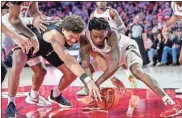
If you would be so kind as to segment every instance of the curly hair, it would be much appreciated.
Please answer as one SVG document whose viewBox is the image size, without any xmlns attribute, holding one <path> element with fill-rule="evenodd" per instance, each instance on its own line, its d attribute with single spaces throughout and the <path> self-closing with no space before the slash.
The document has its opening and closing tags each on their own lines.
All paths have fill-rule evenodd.
<svg viewBox="0 0 182 118">
<path fill-rule="evenodd" d="M 68 31 L 71 31 L 75 33 L 80 33 L 84 30 L 85 26 L 85 22 L 84 21 L 80 16 L 74 15 L 71 15 L 67 16 L 63 19 L 62 24 L 62 28 L 63 28 Z"/>
</svg>

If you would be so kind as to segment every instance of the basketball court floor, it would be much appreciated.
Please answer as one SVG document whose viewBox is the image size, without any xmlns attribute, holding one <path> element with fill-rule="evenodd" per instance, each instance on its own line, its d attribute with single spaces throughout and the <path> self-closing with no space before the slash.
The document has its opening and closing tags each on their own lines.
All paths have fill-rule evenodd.
<svg viewBox="0 0 182 118">
<path fill-rule="evenodd" d="M 32 72 L 29 67 L 24 69 L 21 75 L 20 86 L 18 90 L 16 101 L 17 106 L 17 118 L 52 118 L 109 118 L 159 118 L 160 113 L 165 109 L 163 103 L 160 98 L 156 95 L 147 87 L 141 82 L 137 80 L 138 88 L 134 90 L 130 88 L 130 84 L 121 68 L 116 72 L 116 77 L 123 81 L 127 89 L 127 95 L 120 95 L 117 89 L 115 88 L 120 99 L 119 105 L 113 110 L 107 111 L 101 110 L 83 111 L 82 108 L 84 106 L 84 102 L 80 101 L 84 96 L 76 96 L 76 92 L 81 89 L 82 84 L 83 85 L 79 79 L 75 80 L 67 90 L 63 93 L 64 97 L 68 99 L 73 105 L 73 108 L 61 108 L 55 104 L 51 107 L 39 107 L 35 105 L 30 105 L 25 102 L 25 98 L 29 91 L 31 87 L 31 78 Z M 155 67 L 145 68 L 144 70 L 155 78 L 158 82 L 161 87 L 164 88 L 167 93 L 175 100 L 179 101 L 182 106 L 182 94 L 175 95 L 174 89 L 182 87 L 182 68 L 179 66 L 165 66 L 163 67 Z M 50 90 L 56 87 L 62 75 L 60 71 L 52 67 L 47 67 L 48 71 L 40 91 L 41 95 L 47 98 L 50 93 Z M 2 85 L 2 112 L 1 116 L 4 117 L 7 103 L 7 82 L 9 73 L 8 73 L 5 80 Z M 136 107 L 131 115 L 127 115 L 129 101 L 133 92 L 140 98 L 138 102 Z M 102 87 L 114 87 L 109 79 L 106 82 L 102 84 Z M 94 78 L 98 78 L 103 72 L 97 72 L 94 74 Z M 175 117 L 176 118 L 182 118 L 182 115 Z"/>
</svg>

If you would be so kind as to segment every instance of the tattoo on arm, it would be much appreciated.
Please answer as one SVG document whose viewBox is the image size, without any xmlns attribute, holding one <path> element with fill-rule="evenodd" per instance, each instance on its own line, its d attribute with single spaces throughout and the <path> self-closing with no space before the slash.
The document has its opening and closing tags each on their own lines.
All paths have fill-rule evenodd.
<svg viewBox="0 0 182 118">
<path fill-rule="evenodd" d="M 109 78 L 118 70 L 120 61 L 120 50 L 118 42 L 119 40 L 119 35 L 115 32 L 112 34 L 111 35 L 108 40 L 108 44 L 111 48 L 111 61 L 108 65 L 106 70 L 105 71 L 99 78 L 96 82 L 96 85 L 100 85 L 101 84 L 106 80 Z"/>
<path fill-rule="evenodd" d="M 81 59 L 81 65 L 85 71 L 89 76 L 93 76 L 92 75 L 90 68 L 90 51 L 89 53 L 90 49 L 89 43 L 86 39 L 86 36 L 81 36 L 80 39 L 80 47 L 81 51 L 80 49 Z"/>
</svg>

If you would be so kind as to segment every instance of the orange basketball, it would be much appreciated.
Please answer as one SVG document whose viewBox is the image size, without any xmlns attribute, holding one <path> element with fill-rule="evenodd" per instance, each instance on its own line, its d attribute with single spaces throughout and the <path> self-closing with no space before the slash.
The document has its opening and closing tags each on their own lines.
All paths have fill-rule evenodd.
<svg viewBox="0 0 182 118">
<path fill-rule="evenodd" d="M 115 108 L 116 108 L 116 107 L 119 103 L 119 98 L 116 94 L 114 90 L 115 89 L 109 88 L 104 88 L 101 90 L 102 100 L 101 102 L 98 102 L 99 107 L 104 110 L 111 110 Z"/>
</svg>

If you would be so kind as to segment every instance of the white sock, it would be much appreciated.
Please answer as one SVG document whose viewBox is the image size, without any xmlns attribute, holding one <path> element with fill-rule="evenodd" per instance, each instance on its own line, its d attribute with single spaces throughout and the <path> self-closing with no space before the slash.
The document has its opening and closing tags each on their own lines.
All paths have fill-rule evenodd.
<svg viewBox="0 0 182 118">
<path fill-rule="evenodd" d="M 57 97 L 62 93 L 58 88 L 57 86 L 57 88 L 53 90 L 53 97 Z"/>
<path fill-rule="evenodd" d="M 132 75 L 130 71 L 127 69 L 123 69 L 127 77 L 129 78 L 130 75 Z"/>
<path fill-rule="evenodd" d="M 166 94 L 162 99 L 165 105 L 172 105 L 176 103 Z"/>
<path fill-rule="evenodd" d="M 33 98 L 37 98 L 39 94 L 39 92 L 37 91 L 33 91 L 35 90 L 31 89 L 30 96 Z"/>
<path fill-rule="evenodd" d="M 15 104 L 15 98 L 17 97 L 13 96 L 9 96 L 8 94 L 8 104 L 11 102 Z"/>
</svg>

